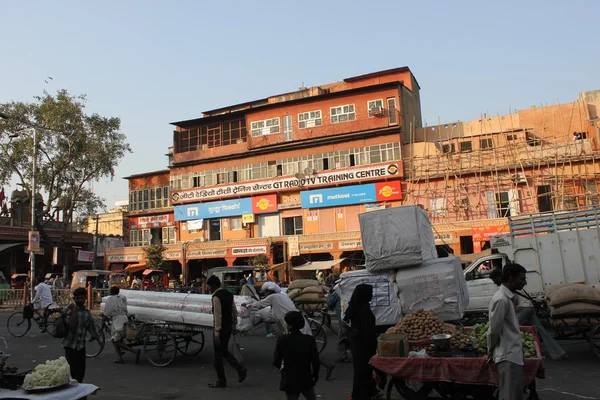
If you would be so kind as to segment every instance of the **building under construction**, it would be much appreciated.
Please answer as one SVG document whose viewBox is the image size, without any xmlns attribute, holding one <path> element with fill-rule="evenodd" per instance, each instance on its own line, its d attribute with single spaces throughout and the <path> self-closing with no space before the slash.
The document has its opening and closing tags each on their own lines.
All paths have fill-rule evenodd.
<svg viewBox="0 0 600 400">
<path fill-rule="evenodd" d="M 597 136 L 599 124 L 597 110 L 600 103 L 600 91 L 582 93 L 576 102 L 532 107 L 526 110 L 516 110 L 504 115 L 482 115 L 479 119 L 408 130 L 402 139 L 402 151 L 405 169 L 405 203 L 420 204 L 427 209 L 436 231 L 436 245 L 449 245 L 457 254 L 477 252 L 489 245 L 489 236 L 506 231 L 507 218 L 518 214 L 558 210 L 598 203 L 599 158 Z"/>
</svg>

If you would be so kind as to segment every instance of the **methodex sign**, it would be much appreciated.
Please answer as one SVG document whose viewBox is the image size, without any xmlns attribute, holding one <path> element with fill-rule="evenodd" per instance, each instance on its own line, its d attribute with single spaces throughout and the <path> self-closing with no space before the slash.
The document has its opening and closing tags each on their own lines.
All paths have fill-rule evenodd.
<svg viewBox="0 0 600 400">
<path fill-rule="evenodd" d="M 300 178 L 292 177 L 230 185 L 225 185 L 207 189 L 194 189 L 188 190 L 172 191 L 171 196 L 172 203 L 181 203 L 194 202 L 230 196 L 255 195 L 260 193 L 276 191 L 284 189 L 304 188 L 308 187 L 326 185 L 333 183 L 342 183 L 365 180 L 370 180 L 397 175 L 399 171 L 399 164 L 395 163 L 386 163 L 377 165 L 341 170 L 322 171 L 314 175 L 308 175 Z"/>
</svg>

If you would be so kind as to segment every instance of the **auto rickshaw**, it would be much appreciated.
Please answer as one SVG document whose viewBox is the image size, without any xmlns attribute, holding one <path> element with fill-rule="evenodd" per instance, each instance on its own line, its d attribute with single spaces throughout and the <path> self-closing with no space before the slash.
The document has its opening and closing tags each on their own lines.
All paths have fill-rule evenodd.
<svg viewBox="0 0 600 400">
<path fill-rule="evenodd" d="M 82 288 L 87 288 L 88 282 L 92 282 L 92 287 L 96 289 L 101 289 L 105 287 L 105 283 L 107 282 L 109 287 L 116 286 L 124 289 L 128 288 L 127 282 L 125 274 L 102 270 L 81 270 L 73 273 L 73 278 L 71 284 L 71 289 Z"/>
<path fill-rule="evenodd" d="M 166 271 L 160 270 L 146 269 L 143 273 L 143 284 L 144 290 L 151 290 L 162 286 L 163 277 Z"/>
<path fill-rule="evenodd" d="M 13 289 L 23 289 L 26 281 L 29 275 L 27 274 L 13 274 L 11 275 L 11 279 L 10 288 Z"/>
</svg>

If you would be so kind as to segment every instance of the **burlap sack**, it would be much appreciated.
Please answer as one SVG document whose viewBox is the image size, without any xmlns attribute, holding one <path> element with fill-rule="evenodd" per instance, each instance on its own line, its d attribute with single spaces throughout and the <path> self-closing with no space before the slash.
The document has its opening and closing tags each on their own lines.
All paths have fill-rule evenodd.
<svg viewBox="0 0 600 400">
<path fill-rule="evenodd" d="M 558 307 L 550 307 L 550 310 L 553 317 L 569 315 L 600 315 L 600 305 L 580 302 L 576 302 L 568 304 Z"/>
<path fill-rule="evenodd" d="M 302 289 L 296 288 L 297 289 L 293 289 L 287 292 L 288 296 L 291 300 L 295 300 L 294 299 L 302 294 Z"/>
<path fill-rule="evenodd" d="M 297 288 L 303 289 L 310 286 L 319 286 L 320 282 L 316 280 L 306 279 L 298 279 L 300 280 L 295 280 L 289 285 L 288 290 L 294 289 Z"/>
<path fill-rule="evenodd" d="M 319 294 L 326 294 L 327 292 L 327 288 L 324 286 L 311 286 L 307 287 L 302 290 L 302 294 L 316 293 Z"/>
<path fill-rule="evenodd" d="M 547 296 L 549 305 L 553 307 L 559 307 L 573 303 L 586 303 L 600 305 L 600 290 L 581 284 L 568 284 L 558 288 L 554 289 Z"/>
<path fill-rule="evenodd" d="M 326 298 L 324 294 L 312 293 L 306 293 L 308 294 L 303 294 L 295 298 L 294 301 L 295 303 L 304 304 L 322 303 L 326 303 Z"/>
</svg>

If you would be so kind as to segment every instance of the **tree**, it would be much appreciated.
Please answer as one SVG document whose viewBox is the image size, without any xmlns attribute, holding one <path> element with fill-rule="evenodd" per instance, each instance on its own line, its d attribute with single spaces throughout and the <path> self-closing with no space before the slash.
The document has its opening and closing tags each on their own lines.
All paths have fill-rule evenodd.
<svg viewBox="0 0 600 400">
<path fill-rule="evenodd" d="M 44 241 L 51 246 L 63 247 L 68 234 L 68 228 L 77 216 L 84 218 L 105 207 L 104 199 L 100 198 L 89 187 L 91 183 L 104 179 L 114 179 L 115 169 L 126 154 L 132 151 L 126 140 L 126 135 L 120 132 L 120 119 L 115 117 L 104 117 L 97 114 L 85 114 L 86 95 L 73 96 L 65 90 L 60 90 L 54 96 L 44 91 L 43 95 L 35 97 L 36 101 L 31 103 L 15 102 L 0 104 L 0 112 L 10 117 L 0 121 L 0 154 L 3 158 L 0 168 L 0 184 L 7 184 L 12 178 L 16 178 L 21 186 L 31 193 L 33 142 L 32 135 L 23 134 L 12 138 L 8 134 L 33 126 L 40 127 L 37 131 L 38 145 L 37 189 L 45 194 L 45 202 L 42 210 L 36 212 L 36 227 Z M 48 235 L 45 228 L 49 221 L 59 221 L 63 223 L 60 238 L 55 242 Z"/>
<path fill-rule="evenodd" d="M 250 258 L 248 261 L 248 265 L 252 266 L 263 267 L 267 265 L 268 265 L 269 261 L 268 257 L 264 254 L 259 254 L 254 257 Z"/>
<path fill-rule="evenodd" d="M 156 244 L 143 248 L 143 250 L 145 253 L 147 261 L 147 268 L 153 270 L 164 269 L 165 264 L 163 260 L 164 256 L 163 252 L 167 249 L 161 244 Z"/>
</svg>

